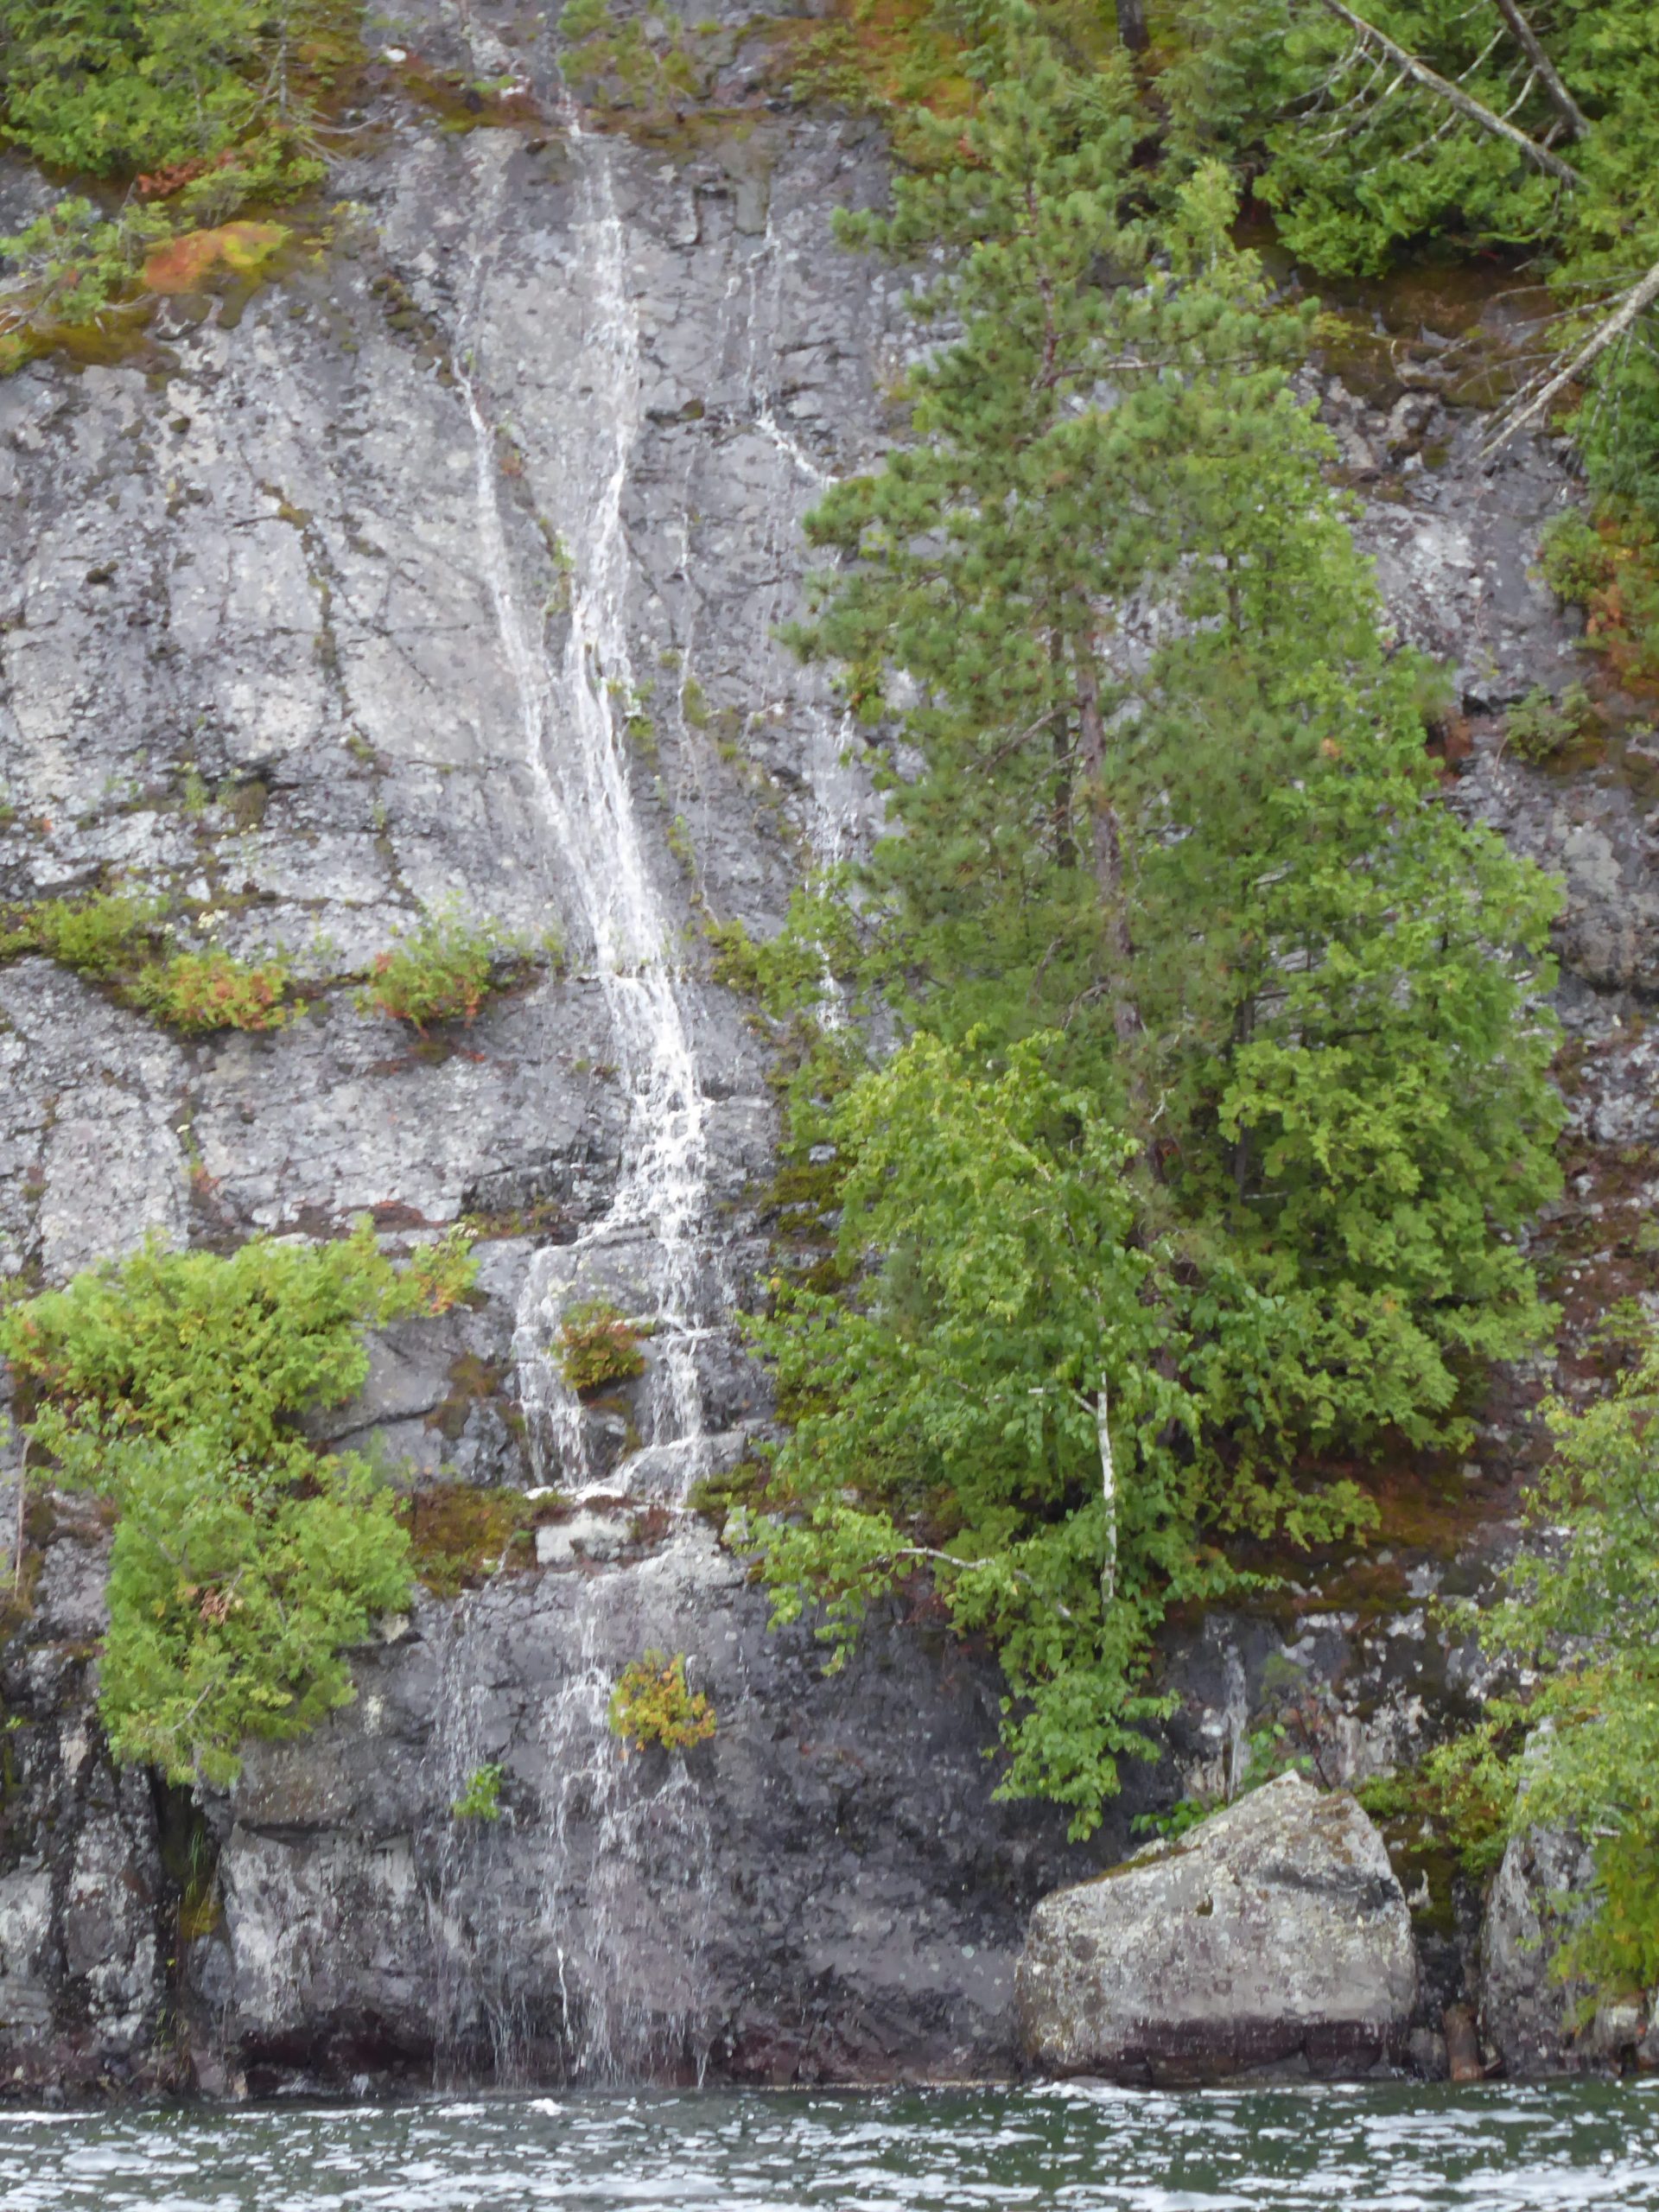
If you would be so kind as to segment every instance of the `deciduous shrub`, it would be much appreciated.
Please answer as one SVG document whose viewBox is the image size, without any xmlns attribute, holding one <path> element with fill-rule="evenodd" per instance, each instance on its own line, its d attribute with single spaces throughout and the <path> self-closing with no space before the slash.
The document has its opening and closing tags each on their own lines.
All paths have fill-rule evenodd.
<svg viewBox="0 0 1659 2212">
<path fill-rule="evenodd" d="M 500 1790 L 505 1771 L 501 1764 L 489 1762 L 473 1770 L 461 1796 L 451 1805 L 453 1818 L 494 1823 L 501 1819 Z"/>
<path fill-rule="evenodd" d="M 105 982 L 130 970 L 147 957 L 164 906 L 162 901 L 125 894 L 99 893 L 83 899 L 58 899 L 10 908 L 0 936 L 0 957 L 14 957 L 30 952 L 44 954 L 68 969 Z"/>
<path fill-rule="evenodd" d="M 182 953 L 140 972 L 130 991 L 134 1001 L 161 1021 L 187 1035 L 202 1035 L 226 1029 L 259 1032 L 278 1029 L 298 1017 L 303 1007 L 289 997 L 293 969 L 285 957 L 275 957 L 251 966 L 219 950 L 201 953 Z"/>
<path fill-rule="evenodd" d="M 613 1688 L 609 1706 L 609 1726 L 628 1750 L 641 1751 L 654 1742 L 671 1751 L 685 1751 L 713 1738 L 716 1731 L 716 1713 L 706 1694 L 689 1689 L 685 1675 L 685 1654 L 669 1655 L 653 1648 L 626 1667 Z"/>
</svg>

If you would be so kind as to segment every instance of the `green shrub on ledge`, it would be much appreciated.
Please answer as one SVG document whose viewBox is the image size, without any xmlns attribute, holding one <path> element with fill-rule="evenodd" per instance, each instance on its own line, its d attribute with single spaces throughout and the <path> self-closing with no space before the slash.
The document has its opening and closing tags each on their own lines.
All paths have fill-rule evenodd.
<svg viewBox="0 0 1659 2212">
<path fill-rule="evenodd" d="M 464 1289 L 471 1260 L 450 1237 L 400 1271 L 380 1252 L 367 1222 L 340 1243 L 308 1246 L 257 1238 L 232 1255 L 166 1251 L 155 1241 L 126 1260 L 87 1270 L 66 1287 L 0 1309 L 0 1345 L 28 1407 L 31 1465 L 53 1463 L 52 1482 L 105 1497 L 118 1511 L 109 1583 L 110 1622 L 99 1670 L 99 1708 L 117 1758 L 154 1764 L 172 1780 L 225 1786 L 236 1778 L 245 1738 L 295 1737 L 353 1695 L 346 1654 L 366 1637 L 374 1618 L 408 1602 L 410 1539 L 378 1471 L 359 1455 L 319 1452 L 297 1428 L 298 1415 L 348 1400 L 367 1375 L 366 1330 L 395 1319 L 442 1311 Z"/>
<path fill-rule="evenodd" d="M 479 1766 L 469 1777 L 461 1796 L 451 1805 L 451 1814 L 457 1820 L 474 1820 L 493 1823 L 501 1819 L 500 1789 L 505 1770 L 499 1764 L 490 1763 Z"/>
<path fill-rule="evenodd" d="M 227 1029 L 259 1033 L 279 1028 L 299 1017 L 304 1007 L 289 998 L 293 973 L 287 957 L 278 957 L 250 965 L 218 949 L 201 953 L 180 953 L 167 962 L 142 969 L 127 993 L 135 1004 L 168 1027 L 188 1036 L 204 1035 Z"/>
<path fill-rule="evenodd" d="M 526 954 L 522 941 L 502 931 L 492 920 L 470 921 L 453 901 L 429 913 L 416 928 L 372 960 L 369 980 L 357 1002 L 364 1011 L 377 1011 L 409 1024 L 423 1036 L 433 1025 L 457 1020 L 470 1024 L 497 984 L 497 966 L 509 957 L 522 964 Z"/>
<path fill-rule="evenodd" d="M 119 893 L 99 893 L 83 899 L 57 899 L 10 908 L 0 933 L 0 958 L 14 958 L 30 953 L 41 954 L 73 972 L 105 982 L 128 973 L 149 957 L 153 937 L 164 909 L 164 901 Z"/>
<path fill-rule="evenodd" d="M 685 1654 L 669 1655 L 653 1648 L 626 1667 L 613 1688 L 609 1707 L 609 1726 L 628 1750 L 641 1751 L 653 1742 L 670 1751 L 684 1751 L 714 1738 L 717 1726 L 715 1709 L 705 1694 L 690 1692 L 685 1678 Z"/>
<path fill-rule="evenodd" d="M 562 1320 L 556 1340 L 560 1370 L 566 1382 L 579 1394 L 640 1375 L 645 1364 L 637 1332 L 619 1307 L 606 1300 L 586 1300 L 570 1308 Z"/>
</svg>

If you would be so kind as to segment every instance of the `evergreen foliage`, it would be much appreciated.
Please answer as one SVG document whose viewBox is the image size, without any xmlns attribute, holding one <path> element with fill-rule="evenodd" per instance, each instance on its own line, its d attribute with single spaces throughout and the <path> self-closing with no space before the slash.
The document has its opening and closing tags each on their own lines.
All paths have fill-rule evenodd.
<svg viewBox="0 0 1659 2212">
<path fill-rule="evenodd" d="M 346 1655 L 377 1616 L 405 1602 L 409 1588 L 409 1543 L 391 1496 L 360 1455 L 319 1453 L 296 1425 L 300 1414 L 349 1399 L 368 1371 L 364 1330 L 401 1316 L 442 1311 L 466 1292 L 473 1267 L 462 1243 L 448 1239 L 399 1273 L 379 1252 L 366 1222 L 342 1243 L 314 1247 L 257 1238 L 230 1255 L 164 1250 L 158 1243 L 0 1313 L 0 1345 L 33 1412 L 28 1432 L 35 1451 L 55 1462 L 54 1481 L 109 1498 L 118 1513 L 109 1587 L 110 1623 L 100 1670 L 99 1706 L 117 1757 L 154 1764 L 172 1778 L 223 1785 L 235 1777 L 245 1738 L 299 1734 L 353 1694 Z"/>
<path fill-rule="evenodd" d="M 1538 1678 L 1524 1712 L 1529 1732 L 1523 1751 L 1505 1763 L 1512 1793 L 1507 1834 L 1537 1826 L 1573 1827 L 1594 1842 L 1598 1884 L 1590 1918 L 1569 1930 L 1557 1961 L 1559 1973 L 1622 1991 L 1645 1991 L 1659 1981 L 1659 1339 L 1650 1334 L 1611 1391 L 1580 1410 L 1557 1401 L 1548 1410 L 1555 1454 L 1526 1503 L 1530 1541 L 1510 1572 L 1508 1597 L 1483 1625 L 1486 1643 Z M 1497 1761 L 1491 1727 L 1475 1747 L 1485 1765 Z"/>
<path fill-rule="evenodd" d="M 867 718 L 900 710 L 910 754 L 887 778 L 892 823 L 862 886 L 873 970 L 918 1042 L 832 1105 L 820 1055 L 797 1089 L 797 1141 L 839 1147 L 843 1301 L 784 1287 L 760 1336 L 802 1419 L 779 1453 L 776 1480 L 798 1516 L 754 1533 L 785 1607 L 827 1596 L 833 1630 L 918 1560 L 918 1530 L 949 1528 L 941 1588 L 958 1622 L 992 1628 L 1016 1694 L 1010 1784 L 1062 1796 L 1086 1827 L 1137 1717 L 1135 1675 L 1160 1606 L 1216 1573 L 1205 1539 L 1239 1529 L 1306 1541 L 1357 1516 L 1352 1493 L 1324 1486 L 1309 1456 L 1464 1441 L 1469 1385 L 1487 1362 L 1535 1342 L 1548 1319 L 1515 1235 L 1556 1184 L 1546 937 L 1556 898 L 1547 880 L 1446 809 L 1423 747 L 1421 664 L 1384 646 L 1375 586 L 1320 473 L 1329 447 L 1288 382 L 1308 340 L 1303 319 L 1271 311 L 1258 264 L 1230 243 L 1231 186 L 1214 164 L 1196 170 L 1164 223 L 1138 217 L 1128 80 L 1071 70 L 1014 22 L 1007 68 L 931 170 L 897 181 L 892 216 L 846 220 L 848 239 L 914 260 L 942 244 L 946 263 L 923 303 L 948 335 L 911 378 L 912 436 L 878 472 L 835 486 L 808 528 L 842 556 L 800 645 L 836 660 Z M 1049 1580 L 1039 1658 L 1024 1643 L 1037 1584 L 1014 1573 L 1025 1543 L 1096 1564 L 1107 1529 L 1081 1483 L 1082 1430 L 1042 1445 L 1044 1474 L 965 1435 L 1061 1387 L 1042 1319 L 1018 1283 L 1067 1276 L 1033 1245 L 1008 1278 L 1020 1322 L 1001 1333 L 988 1281 L 957 1308 L 938 1268 L 973 1264 L 960 1239 L 996 1238 L 1012 1153 L 1052 1123 L 1046 1188 L 1080 1173 L 1097 1205 L 1085 1272 L 1107 1297 L 1109 1250 L 1128 1271 L 1140 1326 L 1102 1366 L 1124 1424 L 1124 1580 L 1103 1610 Z M 1001 1081 L 1058 1086 L 1022 1121 Z M 969 1160 L 957 1180 L 938 1149 L 957 1127 Z M 936 1371 L 955 1413 L 929 1415 Z M 1149 1376 L 1170 1395 L 1141 1419 Z"/>
<path fill-rule="evenodd" d="M 1172 106 L 1171 145 L 1189 162 L 1218 151 L 1251 173 L 1288 249 L 1318 275 L 1382 271 L 1400 249 L 1438 242 L 1457 250 L 1543 247 L 1568 317 L 1593 321 L 1598 302 L 1659 263 L 1659 52 L 1650 0 L 1560 0 L 1535 26 L 1586 130 L 1567 131 L 1542 79 L 1498 9 L 1453 0 L 1375 0 L 1356 10 L 1463 92 L 1570 159 L 1582 182 L 1567 188 L 1500 137 L 1459 116 L 1376 55 L 1313 0 L 1192 0 L 1180 13 L 1188 49 L 1161 81 Z M 1594 371 L 1576 426 L 1597 486 L 1659 507 L 1659 373 L 1649 328 L 1635 332 Z"/>
</svg>

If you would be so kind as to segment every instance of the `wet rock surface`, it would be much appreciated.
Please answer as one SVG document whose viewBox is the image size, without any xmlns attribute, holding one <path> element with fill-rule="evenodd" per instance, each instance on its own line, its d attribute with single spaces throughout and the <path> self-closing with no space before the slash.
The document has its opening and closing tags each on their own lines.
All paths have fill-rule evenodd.
<svg viewBox="0 0 1659 2212">
<path fill-rule="evenodd" d="M 1156 1846 L 1090 1882 L 1046 1898 L 1033 1915 L 1019 1969 L 1019 2005 L 1027 2054 L 1043 2071 L 1174 2086 L 1283 2073 L 1326 2078 L 1367 2074 L 1403 2060 L 1419 1986 L 1409 1911 L 1380 1835 L 1351 1796 L 1322 1793 L 1294 1773 L 1273 1780 L 1179 1839 Z"/>
</svg>

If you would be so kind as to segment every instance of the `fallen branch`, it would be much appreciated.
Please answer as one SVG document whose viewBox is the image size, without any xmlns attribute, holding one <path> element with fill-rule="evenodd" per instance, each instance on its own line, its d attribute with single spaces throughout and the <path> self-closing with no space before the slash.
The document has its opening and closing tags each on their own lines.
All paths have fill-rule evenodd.
<svg viewBox="0 0 1659 2212">
<path fill-rule="evenodd" d="M 1422 63 L 1389 36 L 1345 5 L 1344 0 L 1319 0 L 1327 11 L 1385 54 L 1414 81 L 1447 102 L 1467 120 L 1511 144 L 1535 165 L 1571 188 L 1583 185 L 1582 175 L 1565 161 Z"/>
<path fill-rule="evenodd" d="M 1531 401 L 1515 415 L 1481 450 L 1482 462 L 1491 461 L 1520 431 L 1546 410 L 1554 398 L 1606 350 L 1627 333 L 1643 311 L 1659 299 L 1659 263 L 1624 296 L 1615 308 L 1561 370 L 1550 378 Z"/>
<path fill-rule="evenodd" d="M 1553 105 L 1575 139 L 1587 135 L 1589 124 L 1566 86 L 1516 0 L 1494 0 L 1494 3 L 1522 48 L 1544 86 Z"/>
</svg>

